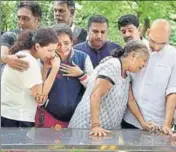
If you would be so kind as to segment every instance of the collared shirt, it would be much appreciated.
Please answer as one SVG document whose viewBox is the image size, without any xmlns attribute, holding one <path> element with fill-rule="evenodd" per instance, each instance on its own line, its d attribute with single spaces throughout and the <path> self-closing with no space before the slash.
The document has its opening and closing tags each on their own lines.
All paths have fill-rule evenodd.
<svg viewBox="0 0 176 152">
<path fill-rule="evenodd" d="M 148 63 L 145 69 L 144 67 L 140 72 L 133 74 L 131 74 L 132 82 L 132 88 L 135 99 L 138 104 L 145 121 L 151 121 L 161 126 L 162 126 L 165 118 L 166 100 L 166 96 L 172 93 L 176 93 L 176 50 L 173 46 L 169 45 L 166 45 L 163 49 L 158 52 L 151 52 L 150 50 L 150 55 Z M 129 123 L 137 127 L 142 128 L 137 120 L 131 113 L 128 109 L 125 115 L 124 120 Z"/>
</svg>

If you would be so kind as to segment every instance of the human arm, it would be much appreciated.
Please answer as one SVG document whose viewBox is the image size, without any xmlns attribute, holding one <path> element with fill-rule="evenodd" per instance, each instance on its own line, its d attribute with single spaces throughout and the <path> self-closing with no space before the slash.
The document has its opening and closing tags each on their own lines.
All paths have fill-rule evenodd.
<svg viewBox="0 0 176 152">
<path fill-rule="evenodd" d="M 43 84 L 36 85 L 32 87 L 32 93 L 34 97 L 35 97 L 37 102 L 40 104 L 46 101 L 46 100 L 48 96 L 49 91 L 50 91 L 53 84 L 58 71 L 60 66 L 60 59 L 59 57 L 55 57 L 55 58 L 51 60 L 51 63 L 52 67 L 50 73 L 46 79 L 47 80 L 44 80 Z M 46 73 L 42 73 L 42 75 L 46 75 Z M 46 72 L 46 70 L 43 70 L 43 72 Z M 44 76 L 43 79 L 45 79 Z"/>
<path fill-rule="evenodd" d="M 79 76 L 79 79 L 81 83 L 84 87 L 87 87 L 88 82 L 93 71 L 93 66 L 89 56 L 87 56 L 85 61 L 85 65 L 84 68 L 85 66 L 85 71 L 84 76 L 83 74 L 80 78 Z"/>
<path fill-rule="evenodd" d="M 132 92 L 132 88 L 130 84 L 129 91 L 128 106 L 128 107 L 131 112 L 139 122 L 144 130 L 150 130 L 155 131 L 160 129 L 159 127 L 155 125 L 151 122 L 147 122 L 145 121 L 138 105 L 134 97 Z"/>
<path fill-rule="evenodd" d="M 16 35 L 12 32 L 8 32 L 4 33 L 1 37 L 1 63 L 8 64 L 10 67 L 19 71 L 23 71 L 28 69 L 29 67 L 29 63 L 22 60 L 20 58 L 24 57 L 23 56 L 17 55 L 10 55 L 10 48 L 14 43 L 14 42 L 16 39 Z"/>
<path fill-rule="evenodd" d="M 100 78 L 97 78 L 95 84 L 95 86 L 91 94 L 90 99 L 90 105 L 91 121 L 91 130 L 90 135 L 99 136 L 106 136 L 106 135 L 109 131 L 102 128 L 101 128 L 100 124 L 99 115 L 101 108 L 100 110 L 100 106 L 101 98 L 107 94 L 108 92 L 112 87 L 113 86 L 111 82 L 108 80 Z"/>
<path fill-rule="evenodd" d="M 172 122 L 174 114 L 174 113 L 176 106 L 176 78 L 175 80 L 176 76 L 176 63 L 175 63 L 172 68 L 172 70 L 171 74 L 169 78 L 169 80 L 166 91 L 166 105 L 165 118 L 164 123 L 162 128 L 162 132 L 166 134 L 172 134 L 171 127 Z M 175 58 L 174 62 L 176 60 Z"/>
<path fill-rule="evenodd" d="M 164 123 L 162 128 L 162 132 L 165 134 L 172 134 L 171 127 L 171 126 L 173 119 L 174 114 L 176 106 L 176 93 L 171 93 L 173 94 L 169 94 L 166 98 L 166 111 Z"/>
</svg>

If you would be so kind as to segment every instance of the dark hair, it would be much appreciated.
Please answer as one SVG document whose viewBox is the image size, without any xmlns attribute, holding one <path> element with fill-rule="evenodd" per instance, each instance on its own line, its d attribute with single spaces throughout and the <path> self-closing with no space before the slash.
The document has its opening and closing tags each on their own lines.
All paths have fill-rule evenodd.
<svg viewBox="0 0 176 152">
<path fill-rule="evenodd" d="M 121 16 L 118 21 L 118 26 L 119 30 L 120 28 L 125 26 L 128 25 L 132 24 L 136 27 L 138 28 L 139 26 L 139 22 L 138 18 L 134 15 L 130 14 L 126 14 L 128 15 Z"/>
<path fill-rule="evenodd" d="M 64 33 L 68 35 L 71 41 L 73 41 L 73 32 L 71 30 L 70 26 L 68 26 L 68 25 L 64 23 L 59 23 L 61 24 L 57 24 L 53 26 L 53 28 L 56 32 L 58 36 L 59 36 L 59 35 Z"/>
<path fill-rule="evenodd" d="M 21 1 L 17 7 L 18 10 L 25 7 L 26 9 L 27 7 L 30 11 L 31 9 L 31 11 L 33 15 L 33 16 L 41 18 L 42 16 L 42 12 L 41 8 L 39 4 L 33 1 Z"/>
<path fill-rule="evenodd" d="M 73 0 L 56 0 L 56 2 L 60 2 L 62 5 L 62 3 L 66 3 L 69 8 L 71 8 L 71 13 L 74 14 L 75 10 L 75 4 Z"/>
<path fill-rule="evenodd" d="M 105 16 L 101 15 L 93 15 L 95 16 L 91 16 L 88 20 L 88 30 L 89 28 L 90 27 L 92 23 L 107 23 L 108 27 L 109 26 L 109 22 L 107 18 Z"/>
<path fill-rule="evenodd" d="M 20 33 L 20 35 L 19 35 L 17 40 L 11 48 L 10 50 L 10 54 L 14 54 L 18 52 L 19 51 L 31 49 L 34 44 L 39 43 L 41 47 L 47 46 L 47 45 L 51 43 L 55 43 L 59 42 L 57 40 L 57 35 L 55 31 L 51 28 L 41 28 L 37 29 L 35 32 L 28 30 L 26 30 Z"/>
<path fill-rule="evenodd" d="M 134 51 L 135 52 L 142 52 L 147 55 L 149 55 L 147 46 L 140 40 L 132 40 L 128 43 L 127 43 L 123 49 L 121 48 L 115 49 L 111 51 L 111 54 L 112 56 L 117 58 L 124 57 L 128 56 L 128 54 Z"/>
</svg>

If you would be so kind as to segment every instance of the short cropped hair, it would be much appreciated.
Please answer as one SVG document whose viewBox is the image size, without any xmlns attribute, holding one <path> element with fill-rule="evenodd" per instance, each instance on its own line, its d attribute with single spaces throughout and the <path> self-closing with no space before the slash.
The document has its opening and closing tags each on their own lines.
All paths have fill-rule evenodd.
<svg viewBox="0 0 176 152">
<path fill-rule="evenodd" d="M 30 11 L 31 9 L 31 11 L 33 15 L 33 16 L 41 18 L 42 16 L 42 10 L 39 4 L 33 1 L 21 1 L 17 7 L 18 10 L 22 8 L 28 8 Z"/>
<path fill-rule="evenodd" d="M 74 14 L 75 10 L 75 2 L 72 0 L 57 0 L 54 2 L 66 3 L 69 8 L 71 9 L 71 13 Z"/>
<path fill-rule="evenodd" d="M 92 23 L 107 23 L 108 27 L 109 26 L 109 22 L 107 18 L 105 16 L 101 15 L 93 15 L 95 16 L 91 16 L 88 20 L 88 29 L 89 29 Z"/>
<path fill-rule="evenodd" d="M 134 15 L 130 14 L 126 14 L 128 15 L 121 16 L 118 21 L 118 26 L 119 30 L 120 28 L 125 26 L 128 25 L 132 24 L 133 25 L 138 28 L 139 26 L 139 22 L 138 18 Z"/>
</svg>

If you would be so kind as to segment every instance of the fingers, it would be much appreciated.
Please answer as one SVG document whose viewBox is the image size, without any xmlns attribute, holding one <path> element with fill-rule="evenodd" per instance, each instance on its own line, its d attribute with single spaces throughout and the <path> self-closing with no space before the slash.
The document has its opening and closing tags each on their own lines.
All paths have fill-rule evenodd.
<svg viewBox="0 0 176 152">
<path fill-rule="evenodd" d="M 103 137 L 101 136 L 106 136 L 107 134 L 111 132 L 111 131 L 103 129 L 104 128 L 98 127 L 93 128 L 90 132 L 89 135 Z"/>
<path fill-rule="evenodd" d="M 70 77 L 75 77 L 75 75 L 70 73 L 68 74 L 62 74 L 63 76 Z"/>
<path fill-rule="evenodd" d="M 157 132 L 161 131 L 161 127 L 151 122 L 147 122 L 146 125 L 147 126 L 143 129 L 149 130 L 147 131 Z"/>
<path fill-rule="evenodd" d="M 25 61 L 18 59 L 14 59 L 13 61 L 9 66 L 17 70 L 22 71 L 27 70 L 29 67 L 29 63 Z"/>
<path fill-rule="evenodd" d="M 48 97 L 49 96 L 43 95 L 38 95 L 38 93 L 35 97 L 35 99 L 38 104 L 42 104 L 47 101 Z"/>
<path fill-rule="evenodd" d="M 68 65 L 64 64 L 61 64 L 60 68 L 67 70 L 71 69 L 72 67 Z"/>
<path fill-rule="evenodd" d="M 64 68 L 60 68 L 60 71 L 67 73 L 69 73 L 69 70 Z"/>
<path fill-rule="evenodd" d="M 63 72 L 67 73 L 72 70 L 72 67 L 68 65 L 63 65 L 63 64 L 60 66 L 60 70 Z"/>
<path fill-rule="evenodd" d="M 169 127 L 163 127 L 162 129 L 162 133 L 166 134 L 167 136 L 169 134 L 170 135 L 174 134 L 173 133 Z"/>
</svg>

